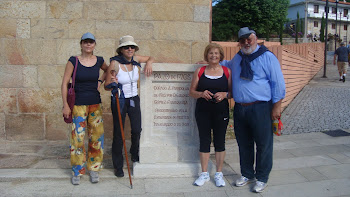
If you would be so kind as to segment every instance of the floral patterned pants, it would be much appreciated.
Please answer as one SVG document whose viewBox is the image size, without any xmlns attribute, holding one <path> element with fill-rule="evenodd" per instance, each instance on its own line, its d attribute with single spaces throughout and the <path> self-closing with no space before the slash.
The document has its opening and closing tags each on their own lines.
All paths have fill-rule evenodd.
<svg viewBox="0 0 350 197">
<path fill-rule="evenodd" d="M 73 120 L 72 128 L 70 138 L 70 149 L 72 170 L 74 176 L 80 176 L 85 174 L 86 169 L 86 165 L 89 171 L 99 171 L 102 167 L 104 144 L 104 131 L 102 115 L 101 104 L 96 104 L 92 105 L 75 105 L 72 112 Z M 88 157 L 86 160 L 86 152 L 84 144 L 84 138 L 87 129 L 89 139 L 88 144 Z"/>
</svg>

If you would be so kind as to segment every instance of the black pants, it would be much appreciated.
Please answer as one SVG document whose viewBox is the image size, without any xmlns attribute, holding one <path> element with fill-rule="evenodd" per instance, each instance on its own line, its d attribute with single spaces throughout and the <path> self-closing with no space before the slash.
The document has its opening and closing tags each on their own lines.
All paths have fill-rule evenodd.
<svg viewBox="0 0 350 197">
<path fill-rule="evenodd" d="M 199 134 L 200 144 L 200 152 L 206 153 L 210 152 L 210 146 L 212 139 L 211 133 L 213 130 L 213 139 L 215 150 L 215 152 L 220 152 L 225 151 L 225 138 L 227 127 L 229 120 L 229 108 L 227 99 L 225 99 L 219 103 L 208 102 L 203 99 L 197 100 L 195 112 L 195 116 Z"/>
<path fill-rule="evenodd" d="M 124 128 L 126 113 L 128 114 L 130 120 L 131 128 L 131 144 L 130 153 L 133 155 L 139 155 L 139 147 L 141 130 L 141 120 L 140 99 L 138 95 L 134 97 L 125 99 L 125 103 L 123 107 L 121 115 L 123 128 Z M 122 153 L 123 149 L 123 143 L 120 126 L 118 114 L 118 110 L 114 99 L 111 99 L 111 104 L 113 119 L 113 136 L 112 151 L 112 155 L 113 165 L 115 169 L 121 170 L 123 167 L 123 157 Z M 134 107 L 130 106 L 130 102 L 131 98 L 134 101 L 135 105 Z"/>
</svg>

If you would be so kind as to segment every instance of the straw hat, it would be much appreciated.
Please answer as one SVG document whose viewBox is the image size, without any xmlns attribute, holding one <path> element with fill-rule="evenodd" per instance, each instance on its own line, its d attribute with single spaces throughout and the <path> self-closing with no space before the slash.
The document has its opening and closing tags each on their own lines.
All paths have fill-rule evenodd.
<svg viewBox="0 0 350 197">
<path fill-rule="evenodd" d="M 138 45 L 134 42 L 134 38 L 131 36 L 130 35 L 126 35 L 126 36 L 121 37 L 119 41 L 119 45 L 117 49 L 117 51 L 118 55 L 121 51 L 121 47 L 125 46 L 129 46 L 131 45 L 136 46 L 135 51 L 135 52 L 139 50 L 139 49 Z"/>
</svg>

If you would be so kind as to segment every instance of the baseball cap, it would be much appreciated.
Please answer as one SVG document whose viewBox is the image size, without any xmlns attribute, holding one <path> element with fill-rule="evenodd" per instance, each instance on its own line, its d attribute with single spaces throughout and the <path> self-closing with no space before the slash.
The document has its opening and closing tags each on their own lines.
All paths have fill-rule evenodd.
<svg viewBox="0 0 350 197">
<path fill-rule="evenodd" d="M 256 34 L 256 33 L 255 31 L 248 28 L 248 27 L 244 27 L 240 29 L 238 33 L 238 39 L 244 38 L 248 38 L 252 33 Z"/>
</svg>

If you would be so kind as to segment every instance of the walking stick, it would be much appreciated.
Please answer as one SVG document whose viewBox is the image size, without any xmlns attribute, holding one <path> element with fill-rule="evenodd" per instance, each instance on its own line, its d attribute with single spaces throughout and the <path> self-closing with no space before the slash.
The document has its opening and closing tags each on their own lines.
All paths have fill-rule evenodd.
<svg viewBox="0 0 350 197">
<path fill-rule="evenodd" d="M 120 108 L 119 101 L 118 91 L 115 96 L 116 97 L 116 101 L 117 105 L 118 113 L 119 120 L 121 132 L 124 148 L 126 161 L 127 163 L 128 172 L 130 183 L 131 189 L 133 189 L 132 181 L 131 177 L 130 168 L 129 164 L 127 151 L 125 141 L 125 139 L 123 127 Z"/>
</svg>

